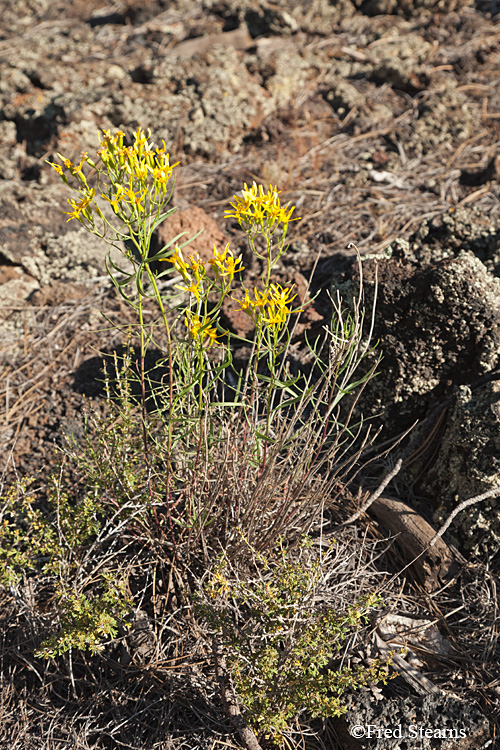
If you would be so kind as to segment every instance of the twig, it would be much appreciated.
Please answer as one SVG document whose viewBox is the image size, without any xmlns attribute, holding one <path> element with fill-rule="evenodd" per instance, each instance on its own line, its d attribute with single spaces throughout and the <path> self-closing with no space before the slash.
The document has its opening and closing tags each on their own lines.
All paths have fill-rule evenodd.
<svg viewBox="0 0 500 750">
<path fill-rule="evenodd" d="M 392 479 L 398 474 L 401 469 L 403 461 L 400 457 L 394 467 L 384 478 L 375 492 L 373 492 L 362 506 L 352 515 L 340 525 L 346 525 L 354 522 L 378 499 Z"/>
<path fill-rule="evenodd" d="M 246 723 L 231 693 L 231 691 L 226 679 L 226 670 L 225 657 L 218 642 L 214 639 L 213 644 L 213 653 L 215 665 L 215 669 L 225 709 L 231 722 L 237 731 L 248 750 L 263 750 L 255 734 Z"/>
<path fill-rule="evenodd" d="M 438 539 L 442 537 L 449 527 L 454 519 L 462 510 L 490 497 L 493 497 L 500 494 L 500 486 L 497 486 L 486 492 L 475 497 L 464 500 L 454 509 L 445 522 L 429 543 L 429 547 L 431 547 L 436 543 Z"/>
<path fill-rule="evenodd" d="M 461 510 L 479 502 L 484 499 L 500 494 L 500 486 L 498 486 L 478 496 L 462 501 L 454 510 L 443 525 L 423 550 L 400 570 L 385 581 L 382 588 L 386 590 L 391 590 L 391 584 L 424 555 L 428 552 L 428 551 L 444 534 L 451 524 L 453 520 Z M 462 556 L 454 549 L 454 553 L 459 560 Z M 463 558 L 461 562 L 465 562 Z"/>
</svg>

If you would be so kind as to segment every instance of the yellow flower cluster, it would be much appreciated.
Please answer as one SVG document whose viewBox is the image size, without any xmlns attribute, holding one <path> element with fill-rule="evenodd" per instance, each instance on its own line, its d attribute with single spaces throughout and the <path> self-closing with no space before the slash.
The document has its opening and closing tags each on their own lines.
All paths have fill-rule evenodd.
<svg viewBox="0 0 500 750">
<path fill-rule="evenodd" d="M 236 218 L 241 226 L 247 230 L 256 227 L 262 231 L 276 228 L 281 223 L 286 228 L 289 222 L 298 219 L 290 219 L 295 207 L 288 209 L 289 203 L 285 206 L 281 206 L 279 197 L 280 191 L 271 185 L 266 193 L 262 185 L 256 185 L 255 180 L 250 188 L 245 184 L 240 196 L 234 196 L 234 202 L 230 204 L 233 210 L 226 210 L 226 218 Z"/>
<path fill-rule="evenodd" d="M 142 203 L 147 192 L 151 181 L 155 192 L 161 196 L 165 195 L 173 170 L 179 163 L 170 164 L 165 142 L 163 141 L 163 148 L 154 148 L 154 144 L 149 143 L 150 130 L 147 137 L 140 126 L 134 134 L 134 142 L 132 146 L 124 146 L 124 132 L 118 131 L 113 137 L 109 130 L 103 133 L 97 153 L 107 170 L 113 185 L 117 187 L 113 195 L 102 195 L 112 206 L 114 211 L 118 214 L 119 206 L 123 201 L 137 207 L 140 212 L 145 210 Z M 122 187 L 128 183 L 128 188 Z"/>
<path fill-rule="evenodd" d="M 208 347 L 215 343 L 219 343 L 217 340 L 217 329 L 211 325 L 212 321 L 206 315 L 202 320 L 199 316 L 187 311 L 185 319 L 185 324 L 192 339 L 201 344 L 205 344 L 205 340 L 208 336 Z"/>
<path fill-rule="evenodd" d="M 254 299 L 251 299 L 247 289 L 245 292 L 245 296 L 243 300 L 238 300 L 241 310 L 248 314 L 256 324 L 262 320 L 269 327 L 278 331 L 285 324 L 288 318 L 291 313 L 301 312 L 301 309 L 291 310 L 289 306 L 297 295 L 290 296 L 292 292 L 292 288 L 285 288 L 278 284 L 271 284 L 268 290 L 261 293 L 258 289 L 254 289 Z"/>
<path fill-rule="evenodd" d="M 67 198 L 70 205 L 73 210 L 70 212 L 62 212 L 69 215 L 68 222 L 74 218 L 81 221 L 80 214 L 89 221 L 92 221 L 92 210 L 90 206 L 95 196 L 95 189 L 91 189 L 86 196 L 84 196 L 78 203 L 75 199 Z"/>
<path fill-rule="evenodd" d="M 198 314 L 194 314 L 190 311 L 186 312 L 185 324 L 192 339 L 200 344 L 204 344 L 208 338 L 208 346 L 217 343 L 217 329 L 212 325 L 213 321 L 206 314 L 200 317 L 200 312 L 205 302 L 205 309 L 208 296 L 219 281 L 218 291 L 222 294 L 222 299 L 228 292 L 235 273 L 243 269 L 241 256 L 235 259 L 228 245 L 220 252 L 214 244 L 213 251 L 213 257 L 208 261 L 215 271 L 215 280 L 208 278 L 205 266 L 198 254 L 194 253 L 190 255 L 185 259 L 181 249 L 176 243 L 173 253 L 168 257 L 161 259 L 172 263 L 182 277 L 185 285 L 176 285 L 176 288 L 186 291 L 193 295 L 196 301 L 198 309 Z"/>
<path fill-rule="evenodd" d="M 219 596 L 230 593 L 230 583 L 225 575 L 225 570 L 223 566 L 219 564 L 216 567 L 208 583 L 205 587 L 206 592 L 210 598 L 215 599 Z"/>
<path fill-rule="evenodd" d="M 170 257 L 160 260 L 165 260 L 173 264 L 176 269 L 182 276 L 187 286 L 176 285 L 175 287 L 194 295 L 197 301 L 200 302 L 200 295 L 203 291 L 203 284 L 206 274 L 202 260 L 195 254 L 188 256 L 189 264 L 185 261 L 180 247 L 176 244 L 174 248 L 174 252 Z"/>
<path fill-rule="evenodd" d="M 230 284 L 236 271 L 241 271 L 245 268 L 241 265 L 242 261 L 241 256 L 234 258 L 232 253 L 229 249 L 229 242 L 221 253 L 219 252 L 214 243 L 213 252 L 213 258 L 208 260 L 214 269 L 216 277 L 221 277 Z"/>
<path fill-rule="evenodd" d="M 115 214 L 123 218 L 131 214 L 136 218 L 149 212 L 149 208 L 147 198 L 164 200 L 173 170 L 178 164 L 170 165 L 169 158 L 164 140 L 162 148 L 155 148 L 148 140 L 143 129 L 139 127 L 134 134 L 134 142 L 132 146 L 124 146 L 125 134 L 119 130 L 113 136 L 109 130 L 103 131 L 100 137 L 100 147 L 97 152 L 107 172 L 111 185 L 105 194 L 100 196 L 109 202 Z M 63 172 L 63 167 L 80 182 L 79 193 L 82 200 L 67 199 L 73 210 L 69 213 L 69 221 L 74 218 L 81 222 L 85 219 L 92 222 L 92 209 L 90 205 L 94 200 L 96 191 L 90 189 L 82 169 L 85 162 L 92 168 L 96 168 L 96 164 L 89 158 L 87 153 L 81 154 L 81 162 L 77 165 L 58 153 L 63 165 L 47 161 L 68 185 L 67 175 Z M 93 203 L 97 213 L 103 216 L 95 203 Z"/>
<path fill-rule="evenodd" d="M 176 269 L 182 276 L 187 286 L 179 286 L 175 287 L 189 292 L 195 296 L 198 302 L 205 289 L 204 283 L 207 277 L 206 270 L 202 260 L 196 253 L 188 256 L 189 263 L 185 261 L 181 250 L 178 245 L 175 245 L 173 254 L 163 260 L 173 263 Z M 214 244 L 213 251 L 213 257 L 208 261 L 214 269 L 217 280 L 222 280 L 223 292 L 227 292 L 232 282 L 235 272 L 245 270 L 241 263 L 241 256 L 234 258 L 228 243 L 223 251 L 218 251 Z"/>
<path fill-rule="evenodd" d="M 80 184 L 80 188 L 76 191 L 80 196 L 80 201 L 73 198 L 68 198 L 68 202 L 72 210 L 64 212 L 69 215 L 69 220 L 76 219 L 82 223 L 85 218 L 89 223 L 93 222 L 92 209 L 91 205 L 94 201 L 96 190 L 89 187 L 85 176 L 82 170 L 84 163 L 91 163 L 86 152 L 83 152 L 79 165 L 72 163 L 70 159 L 57 154 L 62 161 L 64 168 L 68 171 L 70 175 L 76 178 Z M 61 165 L 47 161 L 47 163 L 54 168 L 64 182 L 69 185 L 69 181 Z M 94 207 L 99 216 L 103 216 L 100 210 L 94 203 Z"/>
</svg>

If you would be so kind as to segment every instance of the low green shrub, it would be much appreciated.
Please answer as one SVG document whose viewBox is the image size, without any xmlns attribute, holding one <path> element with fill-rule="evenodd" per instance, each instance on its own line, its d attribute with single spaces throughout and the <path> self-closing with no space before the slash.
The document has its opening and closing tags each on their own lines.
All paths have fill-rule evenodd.
<svg viewBox="0 0 500 750">
<path fill-rule="evenodd" d="M 103 649 L 103 638 L 116 638 L 119 622 L 126 626 L 126 618 L 130 615 L 132 602 L 126 591 L 126 577 L 101 561 L 100 570 L 96 575 L 96 552 L 110 536 L 102 533 L 105 527 L 105 509 L 96 496 L 87 495 L 78 502 L 61 488 L 61 483 L 54 479 L 49 487 L 44 509 L 37 501 L 35 492 L 29 490 L 34 480 L 25 479 L 9 489 L 2 499 L 0 534 L 0 585 L 16 589 L 27 577 L 42 581 L 46 598 L 55 598 L 61 627 L 48 638 L 36 652 L 37 656 L 56 656 L 73 649 L 96 651 Z"/>
<path fill-rule="evenodd" d="M 314 546 L 311 537 L 304 539 L 292 553 L 284 540 L 279 540 L 273 554 L 259 554 L 250 547 L 251 561 L 245 575 L 241 574 L 223 553 L 206 578 L 198 600 L 197 610 L 207 623 L 217 644 L 227 655 L 227 666 L 246 719 L 256 733 L 281 745 L 294 720 L 304 711 L 311 717 L 336 717 L 346 712 L 341 696 L 347 688 L 355 689 L 373 682 L 386 682 L 388 666 L 375 662 L 368 666 L 349 666 L 341 664 L 341 657 L 347 641 L 368 619 L 368 613 L 383 603 L 376 593 L 365 594 L 352 604 L 339 602 L 332 579 L 335 572 L 330 559 L 334 542 L 324 551 Z"/>
</svg>

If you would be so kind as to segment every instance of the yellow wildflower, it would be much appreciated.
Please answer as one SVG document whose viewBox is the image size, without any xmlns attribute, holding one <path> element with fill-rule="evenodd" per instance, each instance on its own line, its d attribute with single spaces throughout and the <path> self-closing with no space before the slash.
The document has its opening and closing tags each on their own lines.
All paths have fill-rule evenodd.
<svg viewBox="0 0 500 750">
<path fill-rule="evenodd" d="M 203 324 L 200 319 L 198 315 L 192 315 L 188 313 L 185 318 L 185 324 L 190 334 L 193 339 L 197 339 Z"/>
<path fill-rule="evenodd" d="M 286 322 L 287 316 L 290 312 L 288 308 L 284 307 L 280 307 L 276 306 L 273 302 L 269 302 L 268 307 L 267 313 L 268 317 L 263 317 L 263 321 L 267 323 L 269 327 L 280 327 Z"/>
<path fill-rule="evenodd" d="M 97 154 L 105 165 L 112 160 L 112 158 L 111 154 L 108 149 L 104 146 L 97 150 Z"/>
<path fill-rule="evenodd" d="M 245 312 L 249 315 L 254 318 L 263 310 L 268 302 L 268 296 L 267 292 L 260 293 L 258 289 L 254 287 L 254 300 L 250 299 L 248 290 L 245 290 L 245 296 L 243 300 L 236 300 L 240 305 L 240 310 Z"/>
<path fill-rule="evenodd" d="M 254 291 L 255 301 L 253 304 L 254 307 L 261 309 L 263 309 L 268 300 L 268 293 L 266 292 L 260 293 L 255 287 Z"/>
<path fill-rule="evenodd" d="M 226 246 L 223 251 L 219 252 L 214 242 L 213 249 L 213 257 L 209 261 L 215 269 L 217 268 L 221 270 L 224 266 L 225 261 L 227 254 L 229 250 L 229 242 Z"/>
<path fill-rule="evenodd" d="M 171 176 L 174 167 L 166 166 L 161 166 L 153 168 L 152 172 L 154 184 L 157 189 L 163 192 L 166 190 L 167 184 Z"/>
<path fill-rule="evenodd" d="M 240 265 L 242 262 L 242 255 L 235 259 L 229 247 L 229 243 L 228 242 L 223 251 L 219 252 L 214 243 L 213 252 L 213 256 L 209 261 L 216 273 L 221 275 L 223 277 L 228 277 L 230 281 L 231 281 L 236 271 L 240 271 L 244 270 L 244 267 Z"/>
<path fill-rule="evenodd" d="M 213 574 L 209 584 L 208 585 L 207 590 L 211 598 L 215 599 L 218 596 L 228 593 L 230 591 L 230 587 L 229 582 L 220 569 L 217 569 Z"/>
<path fill-rule="evenodd" d="M 184 291 L 188 291 L 189 293 L 194 295 L 198 302 L 200 301 L 200 280 L 195 284 L 193 283 L 188 286 L 175 285 L 175 287 Z"/>
<path fill-rule="evenodd" d="M 281 207 L 278 188 L 271 185 L 266 193 L 262 185 L 256 185 L 255 180 L 250 188 L 245 183 L 244 188 L 241 192 L 243 197 L 234 196 L 235 202 L 230 204 L 233 210 L 226 210 L 226 217 L 231 218 L 236 218 L 241 225 L 247 228 L 257 225 L 262 231 L 265 227 L 269 229 L 282 222 L 285 227 L 292 220 L 291 216 L 295 207 L 288 209 L 289 203 L 285 207 Z"/>
<path fill-rule="evenodd" d="M 116 155 L 121 168 L 125 170 L 130 176 L 133 176 L 133 169 L 135 165 L 136 157 L 132 148 L 124 146 L 116 151 Z"/>
<path fill-rule="evenodd" d="M 244 270 L 244 266 L 237 267 L 242 261 L 240 256 L 236 259 L 231 255 L 226 262 L 226 267 L 224 271 L 222 271 L 222 276 L 227 276 L 231 278 L 233 277 L 235 272 L 238 271 Z"/>
<path fill-rule="evenodd" d="M 61 176 L 63 176 L 63 172 L 62 168 L 59 164 L 55 163 L 53 163 L 47 160 L 46 164 L 47 163 L 54 168 L 57 173 Z"/>
<path fill-rule="evenodd" d="M 278 284 L 270 284 L 270 295 L 271 299 L 275 304 L 279 306 L 283 306 L 287 305 L 295 299 L 296 293 L 293 297 L 289 297 L 292 291 L 292 288 L 284 288 Z"/>
<path fill-rule="evenodd" d="M 216 338 L 217 336 L 217 330 L 209 324 L 212 322 L 207 318 L 202 321 L 198 315 L 193 315 L 188 312 L 185 318 L 185 324 L 191 337 L 195 340 L 199 340 L 202 342 L 208 336 L 210 340 L 209 345 L 210 346 L 214 343 L 218 343 Z"/>
<path fill-rule="evenodd" d="M 243 300 L 236 300 L 239 302 L 241 311 L 247 312 L 247 314 L 251 314 L 252 303 L 249 296 L 248 290 L 245 290 L 245 296 Z"/>
<path fill-rule="evenodd" d="M 183 257 L 180 247 L 176 244 L 174 248 L 174 253 L 168 257 L 160 260 L 164 260 L 174 264 L 176 269 L 183 277 L 186 282 L 189 282 L 190 280 L 188 273 L 188 266 Z"/>
<path fill-rule="evenodd" d="M 95 195 L 95 189 L 92 189 L 87 195 L 83 197 L 81 201 L 77 203 L 76 199 L 68 198 L 68 202 L 74 211 L 68 212 L 62 212 L 69 215 L 68 223 L 71 219 L 76 219 L 82 223 L 81 213 L 85 218 L 90 219 L 92 214 L 92 210 L 88 210 L 88 206 L 92 203 Z"/>
<path fill-rule="evenodd" d="M 140 126 L 134 134 L 134 147 L 138 155 L 142 156 L 143 151 L 150 151 L 152 146 L 148 143 L 148 139 L 152 133 L 148 128 L 148 134 L 146 138 L 145 132 Z"/>
<path fill-rule="evenodd" d="M 116 214 L 119 212 L 120 208 L 119 204 L 123 201 L 124 191 L 120 184 L 116 184 L 116 193 L 114 198 L 112 199 L 105 195 L 106 194 L 101 194 L 101 197 L 108 201 Z"/>
<path fill-rule="evenodd" d="M 205 269 L 202 261 L 198 254 L 193 254 L 188 256 L 190 263 L 189 267 L 194 276 L 197 282 L 200 278 L 200 274 L 202 276 L 206 275 L 204 273 Z"/>
<path fill-rule="evenodd" d="M 206 334 L 210 339 L 209 346 L 213 344 L 214 343 L 220 343 L 217 341 L 217 337 L 218 333 L 217 331 L 218 330 L 213 327 L 209 327 L 204 330 Z"/>
<path fill-rule="evenodd" d="M 144 183 L 147 181 L 148 173 L 148 166 L 144 163 L 136 163 L 134 170 L 134 176 L 139 182 Z"/>
<path fill-rule="evenodd" d="M 141 205 L 147 193 L 147 190 L 139 191 L 134 192 L 133 190 L 127 190 L 126 193 L 128 197 L 130 205 L 135 206 L 140 213 L 145 211 L 144 205 Z"/>
<path fill-rule="evenodd" d="M 116 137 L 113 137 L 110 130 L 102 130 L 103 138 L 99 140 L 101 140 L 101 144 L 103 143 L 108 144 L 106 145 L 112 144 L 116 141 Z"/>
<path fill-rule="evenodd" d="M 260 292 L 256 287 L 253 292 L 255 299 L 251 299 L 248 290 L 245 290 L 245 296 L 243 300 L 237 300 L 240 306 L 239 310 L 245 312 L 256 321 L 261 314 L 265 313 L 265 317 L 261 318 L 268 326 L 278 328 L 282 326 L 286 321 L 291 312 L 298 312 L 301 310 L 290 310 L 288 305 L 295 299 L 296 295 L 291 296 L 293 288 L 285 288 L 278 284 L 271 284 L 270 288 L 266 291 Z"/>
<path fill-rule="evenodd" d="M 286 323 L 287 318 L 292 312 L 296 313 L 302 311 L 301 309 L 291 311 L 288 305 L 294 300 L 297 295 L 290 296 L 294 288 L 285 288 L 278 284 L 270 284 L 269 295 L 267 302 L 267 317 L 262 318 L 269 327 L 279 328 Z"/>
<path fill-rule="evenodd" d="M 71 166 L 73 167 L 69 170 L 73 176 L 79 176 L 82 171 L 83 164 L 87 161 L 88 153 L 86 152 L 82 152 L 80 162 L 78 166 L 74 165 Z M 83 177 L 83 173 L 81 176 Z"/>
</svg>

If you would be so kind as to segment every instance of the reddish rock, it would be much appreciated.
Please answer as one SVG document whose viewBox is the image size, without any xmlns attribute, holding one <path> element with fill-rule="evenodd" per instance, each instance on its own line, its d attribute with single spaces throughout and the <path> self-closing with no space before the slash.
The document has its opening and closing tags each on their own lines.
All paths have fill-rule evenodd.
<svg viewBox="0 0 500 750">
<path fill-rule="evenodd" d="M 236 299 L 227 299 L 222 306 L 222 324 L 227 327 L 230 331 L 243 338 L 252 339 L 255 326 L 253 320 L 247 313 L 240 309 Z M 239 296 L 243 296 L 241 293 Z"/>
<path fill-rule="evenodd" d="M 202 233 L 191 242 L 183 251 L 186 258 L 188 254 L 197 253 L 205 263 L 213 254 L 213 245 L 220 249 L 226 245 L 228 239 L 219 228 L 215 220 L 206 213 L 202 208 L 195 206 L 190 206 L 185 209 L 177 211 L 160 226 L 158 232 L 158 239 L 160 248 L 182 232 L 186 232 L 185 236 L 179 239 L 179 245 L 202 230 Z"/>
</svg>

